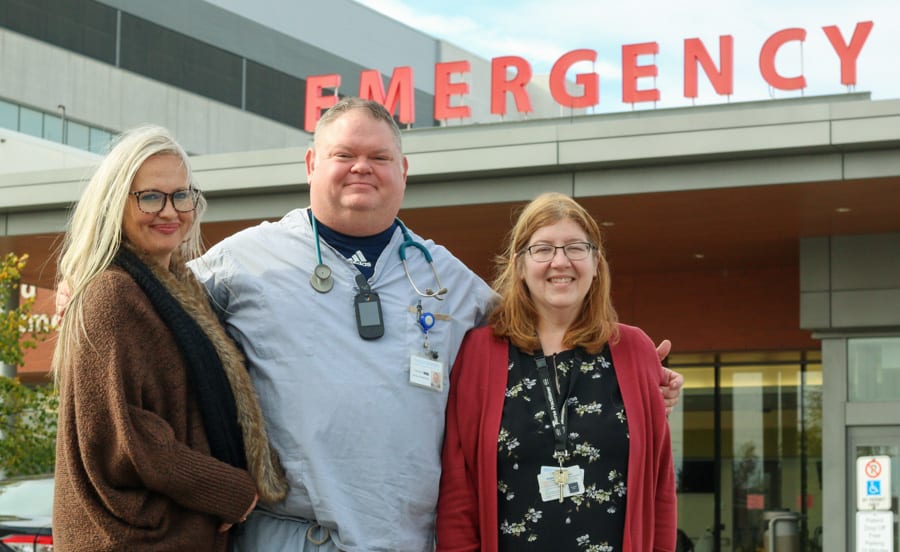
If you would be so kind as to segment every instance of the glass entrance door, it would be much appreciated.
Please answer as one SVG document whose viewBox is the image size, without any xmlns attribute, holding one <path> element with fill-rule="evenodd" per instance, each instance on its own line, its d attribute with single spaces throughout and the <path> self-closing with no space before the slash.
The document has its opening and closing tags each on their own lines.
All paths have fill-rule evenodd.
<svg viewBox="0 0 900 552">
<path fill-rule="evenodd" d="M 718 473 L 717 460 L 717 430 L 715 368 L 710 366 L 704 367 L 695 365 L 691 367 L 676 367 L 685 377 L 686 382 L 680 403 L 669 417 L 678 495 L 678 506 L 679 552 L 692 549 L 696 552 L 714 552 L 716 538 L 715 528 L 718 481 L 714 474 Z"/>
<path fill-rule="evenodd" d="M 898 496 L 900 496 L 900 452 L 900 426 L 882 426 L 878 427 L 848 427 L 848 449 L 847 462 L 848 470 L 847 489 L 848 503 L 847 507 L 848 517 L 848 549 L 854 549 L 856 541 L 857 484 L 856 459 L 863 456 L 889 456 L 891 461 L 891 509 L 893 513 L 893 550 L 900 550 L 900 540 L 898 540 Z"/>
<path fill-rule="evenodd" d="M 796 535 L 796 549 L 809 550 L 807 532 L 800 524 L 814 518 L 815 503 L 822 498 L 817 473 L 810 473 L 809 452 L 810 420 L 804 416 L 806 403 L 811 402 L 808 385 L 804 385 L 805 373 L 801 364 L 786 361 L 781 352 L 755 356 L 758 363 L 722 366 L 720 377 L 722 400 L 721 486 L 723 490 L 720 506 L 724 528 L 723 551 L 727 542 L 732 552 L 755 552 L 763 549 L 769 522 L 774 516 L 798 520 L 788 531 Z"/>
<path fill-rule="evenodd" d="M 671 366 L 685 375 L 685 387 L 681 402 L 669 419 L 672 435 L 678 493 L 679 528 L 692 543 L 696 552 L 761 552 L 768 521 L 774 516 L 792 516 L 798 520 L 792 530 L 797 536 L 798 551 L 819 552 L 816 530 L 821 532 L 821 420 L 822 376 L 819 352 L 781 352 L 730 353 L 672 356 Z"/>
</svg>

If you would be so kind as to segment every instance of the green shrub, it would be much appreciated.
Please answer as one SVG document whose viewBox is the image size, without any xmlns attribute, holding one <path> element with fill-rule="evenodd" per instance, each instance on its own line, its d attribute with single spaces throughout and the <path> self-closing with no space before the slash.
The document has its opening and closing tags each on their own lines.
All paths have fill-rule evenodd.
<svg viewBox="0 0 900 552">
<path fill-rule="evenodd" d="M 0 474 L 7 476 L 26 475 L 50 472 L 54 469 L 58 397 L 51 385 L 30 387 L 22 384 L 18 379 L 0 376 Z M 11 366 L 22 365 L 25 350 L 36 347 L 36 342 L 48 333 L 47 329 L 28 323 L 34 299 L 23 300 L 16 308 L 9 308 L 13 294 L 18 294 L 21 275 L 28 258 L 27 254 L 19 256 L 9 252 L 0 262 L 0 306 L 4 307 L 0 312 L 0 361 Z"/>
<path fill-rule="evenodd" d="M 58 396 L 52 385 L 40 386 L 27 386 L 20 383 L 18 379 L 0 376 L 0 418 L 3 422 L 0 430 L 3 434 L 0 444 L 0 470 L 8 477 L 52 472 L 55 464 L 55 446 L 57 427 Z"/>
</svg>

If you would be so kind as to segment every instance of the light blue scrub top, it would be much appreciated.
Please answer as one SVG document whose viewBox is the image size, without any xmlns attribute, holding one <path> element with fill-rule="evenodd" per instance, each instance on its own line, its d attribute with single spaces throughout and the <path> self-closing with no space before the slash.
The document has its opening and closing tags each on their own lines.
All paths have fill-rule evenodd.
<svg viewBox="0 0 900 552">
<path fill-rule="evenodd" d="M 228 331 L 244 350 L 272 440 L 287 471 L 291 489 L 285 502 L 269 509 L 277 514 L 314 520 L 333 531 L 334 542 L 343 550 L 433 551 L 434 518 L 440 478 L 440 458 L 450 369 L 466 330 L 482 324 L 496 296 L 482 280 L 445 249 L 410 232 L 415 240 L 427 246 L 443 285 L 449 290 L 444 301 L 418 296 L 408 282 L 397 253 L 403 237 L 398 229 L 378 260 L 370 284 L 381 300 L 386 334 L 381 339 L 365 341 L 357 333 L 353 302 L 357 268 L 322 241 L 322 260 L 333 270 L 334 288 L 326 295 L 313 290 L 308 280 L 317 263 L 314 238 L 306 209 L 297 209 L 276 223 L 263 223 L 224 240 L 190 266 L 210 292 Z M 417 323 L 416 306 L 421 299 L 423 309 L 437 316 L 428 341 L 445 365 L 443 390 L 438 393 L 409 383 L 410 354 L 422 350 L 423 332 Z M 421 252 L 409 246 L 407 253 L 408 268 L 418 288 L 435 287 L 433 275 Z M 291 549 L 291 543 L 264 542 L 259 549 L 275 546 Z"/>
</svg>

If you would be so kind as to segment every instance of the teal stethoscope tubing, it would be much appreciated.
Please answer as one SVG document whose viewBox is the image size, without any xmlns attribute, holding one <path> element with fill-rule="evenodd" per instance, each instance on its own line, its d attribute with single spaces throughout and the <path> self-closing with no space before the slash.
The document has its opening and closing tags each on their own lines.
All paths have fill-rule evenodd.
<svg viewBox="0 0 900 552">
<path fill-rule="evenodd" d="M 398 217 L 396 220 L 401 230 L 404 240 L 398 248 L 398 253 L 402 263 L 406 277 L 417 294 L 423 297 L 432 297 L 440 300 L 444 299 L 443 295 L 447 294 L 447 288 L 442 286 L 431 255 L 424 245 L 413 240 L 407 229 L 401 220 Z M 424 256 L 431 269 L 436 285 L 436 289 L 428 288 L 421 292 L 413 281 L 409 272 L 406 259 L 406 248 L 411 246 L 419 250 Z"/>
<path fill-rule="evenodd" d="M 424 245 L 413 240 L 408 230 L 401 220 L 396 219 L 404 239 L 397 249 L 407 279 L 417 294 L 423 297 L 432 297 L 442 301 L 448 289 L 442 286 L 431 255 Z M 423 292 L 416 286 L 412 279 L 408 268 L 406 249 L 411 246 L 420 251 L 431 269 L 437 288 L 426 288 Z M 332 289 L 333 285 L 332 271 L 322 260 L 320 240 L 317 227 L 316 217 L 312 214 L 311 219 L 312 229 L 315 236 L 317 263 L 310 281 L 313 288 L 322 293 L 326 293 Z"/>
</svg>

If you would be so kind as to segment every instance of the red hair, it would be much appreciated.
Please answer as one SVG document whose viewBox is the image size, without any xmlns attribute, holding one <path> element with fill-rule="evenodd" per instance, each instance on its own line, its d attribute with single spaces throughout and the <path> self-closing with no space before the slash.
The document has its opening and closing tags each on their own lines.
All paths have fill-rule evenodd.
<svg viewBox="0 0 900 552">
<path fill-rule="evenodd" d="M 572 198 L 558 193 L 545 193 L 536 198 L 524 207 L 509 234 L 504 252 L 496 258 L 497 274 L 492 287 L 502 296 L 499 305 L 492 313 L 489 320 L 495 335 L 508 338 L 512 344 L 527 352 L 533 352 L 541 346 L 537 334 L 538 314 L 529 290 L 522 277 L 523 265 L 523 255 L 530 239 L 537 230 L 564 220 L 572 220 L 585 231 L 588 241 L 595 247 L 597 259 L 597 277 L 593 279 L 579 314 L 564 334 L 563 345 L 567 348 L 581 347 L 589 353 L 598 353 L 606 343 L 617 336 L 617 315 L 611 303 L 609 266 L 604 253 L 599 226 L 586 210 Z"/>
</svg>

